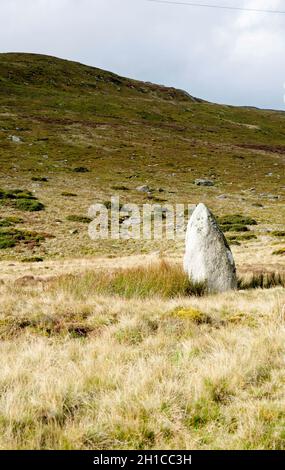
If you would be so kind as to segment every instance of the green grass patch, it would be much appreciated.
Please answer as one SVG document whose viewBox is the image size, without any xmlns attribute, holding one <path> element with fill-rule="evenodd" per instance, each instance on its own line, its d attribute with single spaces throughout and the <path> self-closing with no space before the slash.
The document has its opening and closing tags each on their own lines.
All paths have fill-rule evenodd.
<svg viewBox="0 0 285 470">
<path fill-rule="evenodd" d="M 234 224 L 232 225 L 220 225 L 221 228 L 223 232 L 227 233 L 228 232 L 248 232 L 249 230 L 247 226 L 246 225 L 238 224 Z"/>
<path fill-rule="evenodd" d="M 217 218 L 219 224 L 224 225 L 257 225 L 257 221 L 254 219 L 250 217 L 245 216 L 238 214 L 234 214 L 236 215 L 228 215 L 222 216 Z"/>
<path fill-rule="evenodd" d="M 40 202 L 36 200 L 26 199 L 17 199 L 13 204 L 14 207 L 19 210 L 24 211 L 32 212 L 36 212 L 44 210 L 45 206 Z"/>
<path fill-rule="evenodd" d="M 32 192 L 19 189 L 11 190 L 4 190 L 0 189 L 0 203 L 9 206 L 21 211 L 27 211 L 29 212 L 40 211 L 44 209 L 44 205 L 40 202 L 37 199 Z"/>
<path fill-rule="evenodd" d="M 228 215 L 217 217 L 217 221 L 219 224 L 223 232 L 245 232 L 249 231 L 248 226 L 257 225 L 257 221 L 251 217 L 245 216 L 239 214 L 236 214 L 232 215 Z"/>
<path fill-rule="evenodd" d="M 16 225 L 14 224 L 18 224 L 23 223 L 23 219 L 19 218 L 20 217 L 15 217 L 11 216 L 11 217 L 0 218 L 0 227 L 10 227 Z"/>
<path fill-rule="evenodd" d="M 65 291 L 76 292 L 81 298 L 95 293 L 104 295 L 119 296 L 126 298 L 150 298 L 157 296 L 164 298 L 173 298 L 179 296 L 188 296 L 192 295 L 199 296 L 203 295 L 205 291 L 205 286 L 201 284 L 193 284 L 183 270 L 181 266 L 161 261 L 161 262 L 144 267 L 117 270 L 113 272 L 103 272 L 92 271 L 82 275 L 71 275 L 63 276 L 55 281 L 55 289 L 61 288 Z"/>
<path fill-rule="evenodd" d="M 0 229 L 0 249 L 5 249 L 14 247 L 20 243 L 32 243 L 35 245 L 39 245 L 41 241 L 43 241 L 48 237 L 52 236 L 48 234 L 41 234 L 36 232 L 30 231 L 25 231 L 14 229 Z"/>
<path fill-rule="evenodd" d="M 246 234 L 236 235 L 232 235 L 227 237 L 228 241 L 231 243 L 235 241 L 248 241 L 257 239 L 257 237 L 255 234 L 251 233 L 244 233 Z"/>
<path fill-rule="evenodd" d="M 32 192 L 19 189 L 10 190 L 6 190 L 0 189 L 0 199 L 5 200 L 9 200 L 9 199 L 13 200 L 16 199 L 36 199 Z"/>
</svg>

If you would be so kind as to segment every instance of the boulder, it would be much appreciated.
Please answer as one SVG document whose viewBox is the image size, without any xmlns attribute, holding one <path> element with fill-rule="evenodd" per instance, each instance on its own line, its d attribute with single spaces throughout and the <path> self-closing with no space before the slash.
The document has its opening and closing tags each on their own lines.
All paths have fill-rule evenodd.
<svg viewBox="0 0 285 470">
<path fill-rule="evenodd" d="M 195 182 L 196 185 L 201 186 L 208 186 L 206 187 L 214 186 L 214 181 L 207 179 L 196 179 Z"/>
<path fill-rule="evenodd" d="M 10 135 L 10 140 L 14 143 L 21 143 L 22 141 L 22 139 L 20 137 L 13 135 L 11 137 Z"/>
<path fill-rule="evenodd" d="M 145 193 L 149 193 L 150 191 L 150 190 L 149 186 L 145 185 L 141 186 L 140 186 L 136 188 L 137 191 Z"/>
<path fill-rule="evenodd" d="M 189 221 L 186 234 L 186 249 L 184 259 L 184 270 L 192 281 L 196 283 L 205 283 L 206 287 L 209 292 L 222 292 L 237 288 L 236 268 L 232 253 L 226 239 L 215 218 L 208 208 L 203 204 L 199 204 L 194 211 Z"/>
</svg>

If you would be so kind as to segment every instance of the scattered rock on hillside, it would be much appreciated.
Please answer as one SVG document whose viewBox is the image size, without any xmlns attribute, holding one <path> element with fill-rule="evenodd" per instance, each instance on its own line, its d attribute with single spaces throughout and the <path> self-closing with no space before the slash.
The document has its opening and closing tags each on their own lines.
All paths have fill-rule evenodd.
<svg viewBox="0 0 285 470">
<path fill-rule="evenodd" d="M 12 135 L 9 137 L 12 142 L 15 143 L 21 143 L 22 141 L 23 140 L 19 137 L 14 135 Z"/>
<path fill-rule="evenodd" d="M 140 192 L 147 193 L 151 192 L 150 191 L 150 189 L 148 185 L 143 185 L 136 188 L 136 190 Z"/>
<path fill-rule="evenodd" d="M 220 200 L 223 200 L 228 198 L 228 196 L 224 194 L 217 196 L 216 198 Z"/>
<path fill-rule="evenodd" d="M 195 182 L 196 185 L 201 186 L 208 186 L 206 187 L 214 186 L 215 182 L 209 179 L 196 179 Z"/>
<path fill-rule="evenodd" d="M 205 283 L 209 292 L 222 292 L 237 288 L 237 281 L 235 264 L 231 250 L 215 218 L 208 208 L 203 204 L 199 204 L 196 208 L 191 217 L 188 224 L 186 236 L 186 250 L 184 258 L 184 269 L 192 281 L 198 283 Z"/>
</svg>

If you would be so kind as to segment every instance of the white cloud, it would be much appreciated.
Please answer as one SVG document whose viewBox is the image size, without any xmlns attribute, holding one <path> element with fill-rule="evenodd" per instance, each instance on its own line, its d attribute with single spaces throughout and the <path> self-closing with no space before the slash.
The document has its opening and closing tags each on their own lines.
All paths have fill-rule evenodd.
<svg viewBox="0 0 285 470">
<path fill-rule="evenodd" d="M 76 60 L 132 77 L 180 87 L 195 95 L 212 101 L 280 108 L 284 107 L 283 99 L 285 75 L 285 39 L 284 35 L 285 15 L 238 12 L 151 3 L 140 0 L 0 0 L 0 51 L 22 51 L 49 54 Z M 229 5 L 255 8 L 284 9 L 283 0 L 228 0 Z M 220 3 L 213 0 L 207 0 L 212 3 Z"/>
</svg>

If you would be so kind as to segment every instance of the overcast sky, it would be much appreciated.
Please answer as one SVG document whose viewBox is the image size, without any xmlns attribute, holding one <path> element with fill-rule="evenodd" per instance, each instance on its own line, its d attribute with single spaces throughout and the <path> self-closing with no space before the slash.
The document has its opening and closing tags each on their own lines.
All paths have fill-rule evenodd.
<svg viewBox="0 0 285 470">
<path fill-rule="evenodd" d="M 269 108 L 284 109 L 285 79 L 285 15 L 241 12 L 152 3 L 142 0 L 0 0 L 0 52 L 17 51 L 43 53 L 74 60 L 112 71 L 125 76 L 173 86 L 187 90 L 190 94 L 215 102 L 242 105 L 250 105 Z M 285 0 L 191 0 L 202 3 L 285 10 Z"/>
</svg>

